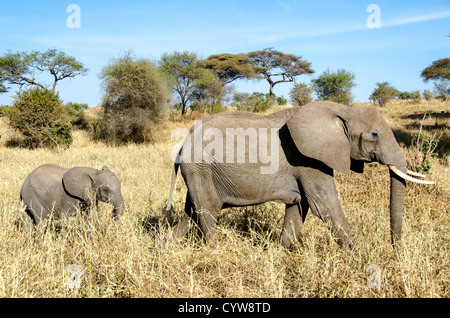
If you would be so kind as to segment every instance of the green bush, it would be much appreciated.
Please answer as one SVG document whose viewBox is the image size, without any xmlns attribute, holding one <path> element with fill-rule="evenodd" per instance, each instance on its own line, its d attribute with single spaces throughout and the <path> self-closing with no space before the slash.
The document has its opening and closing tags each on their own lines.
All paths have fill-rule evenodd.
<svg viewBox="0 0 450 318">
<path fill-rule="evenodd" d="M 247 95 L 237 96 L 237 98 L 242 98 L 242 101 L 235 104 L 238 110 L 244 111 L 257 112 L 262 112 L 266 111 L 271 108 L 274 102 L 268 94 L 264 94 L 259 92 L 255 92 L 249 96 Z"/>
<path fill-rule="evenodd" d="M 380 83 L 376 83 L 377 86 L 372 93 L 369 98 L 371 100 L 376 103 L 378 103 L 380 107 L 382 107 L 386 106 L 389 101 L 394 99 L 398 94 L 399 93 L 396 88 L 392 86 L 387 82 L 384 82 Z"/>
<path fill-rule="evenodd" d="M 318 78 L 312 79 L 313 86 L 319 100 L 327 100 L 348 105 L 352 103 L 353 99 L 353 95 L 351 93 L 351 89 L 357 84 L 354 82 L 355 76 L 353 72 L 347 71 L 343 69 L 338 69 L 337 71 L 331 72 L 328 70 L 321 74 Z"/>
<path fill-rule="evenodd" d="M 433 94 L 430 90 L 424 89 L 422 94 L 424 99 L 427 101 L 429 101 L 433 99 Z"/>
<path fill-rule="evenodd" d="M 46 128 L 43 132 L 44 139 L 44 143 L 51 145 L 52 144 L 63 145 L 67 147 L 71 144 L 73 140 L 72 135 L 72 127 L 71 123 L 67 122 L 63 122 L 55 121 L 51 126 Z"/>
<path fill-rule="evenodd" d="M 16 141 L 10 145 L 15 144 L 29 148 L 48 147 L 52 147 L 60 145 L 69 146 L 72 140 L 71 135 L 72 127 L 64 111 L 63 104 L 58 95 L 51 90 L 35 87 L 18 92 L 14 99 L 13 105 L 7 109 L 7 114 L 11 127 L 21 132 L 24 137 L 20 142 Z"/>
<path fill-rule="evenodd" d="M 88 105 L 79 103 L 78 103 L 69 102 L 64 105 L 64 108 L 69 117 L 69 120 L 72 126 L 81 129 L 88 129 L 89 127 L 89 121 L 85 113 L 85 111 L 88 107 Z"/>
<path fill-rule="evenodd" d="M 405 92 L 400 92 L 398 95 L 399 99 L 404 100 L 408 100 L 412 97 L 411 96 L 410 92 L 404 91 Z"/>
<path fill-rule="evenodd" d="M 8 108 L 8 106 L 6 105 L 0 105 L 0 117 L 5 116 L 6 116 L 6 112 Z"/>
<path fill-rule="evenodd" d="M 227 109 L 226 108 L 223 104 L 219 102 L 220 103 L 215 103 L 208 105 L 206 109 L 209 114 L 214 114 L 218 113 L 223 112 Z"/>
<path fill-rule="evenodd" d="M 415 91 L 411 92 L 411 99 L 414 103 L 418 103 L 421 102 L 422 98 L 420 91 Z"/>
<path fill-rule="evenodd" d="M 278 97 L 276 99 L 277 104 L 281 106 L 284 105 L 286 105 L 288 101 L 287 100 L 287 99 L 282 96 Z"/>
</svg>

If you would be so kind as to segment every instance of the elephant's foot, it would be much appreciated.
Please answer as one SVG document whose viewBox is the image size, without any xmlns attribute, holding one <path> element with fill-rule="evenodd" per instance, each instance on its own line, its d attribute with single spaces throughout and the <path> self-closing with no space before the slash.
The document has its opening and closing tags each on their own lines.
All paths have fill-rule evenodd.
<svg viewBox="0 0 450 318">
<path fill-rule="evenodd" d="M 188 215 L 184 215 L 181 219 L 178 224 L 177 224 L 172 228 L 172 232 L 169 239 L 171 241 L 178 241 L 187 235 L 188 232 L 191 224 L 191 219 Z"/>
<path fill-rule="evenodd" d="M 283 248 L 289 249 L 293 249 L 297 244 L 302 242 L 300 238 L 298 237 L 295 238 L 289 235 L 285 232 L 284 232 L 281 237 L 280 243 Z"/>
</svg>

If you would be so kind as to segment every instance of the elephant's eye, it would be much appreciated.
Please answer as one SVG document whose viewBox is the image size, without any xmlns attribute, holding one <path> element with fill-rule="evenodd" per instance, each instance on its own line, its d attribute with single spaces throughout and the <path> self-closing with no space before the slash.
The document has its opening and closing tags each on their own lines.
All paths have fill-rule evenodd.
<svg viewBox="0 0 450 318">
<path fill-rule="evenodd" d="M 101 195 L 105 197 L 108 197 L 109 196 L 109 192 L 110 192 L 108 188 L 101 188 L 100 191 L 101 191 Z"/>
<path fill-rule="evenodd" d="M 371 134 L 372 138 L 376 140 L 379 138 L 379 135 L 377 131 L 372 131 Z"/>
</svg>

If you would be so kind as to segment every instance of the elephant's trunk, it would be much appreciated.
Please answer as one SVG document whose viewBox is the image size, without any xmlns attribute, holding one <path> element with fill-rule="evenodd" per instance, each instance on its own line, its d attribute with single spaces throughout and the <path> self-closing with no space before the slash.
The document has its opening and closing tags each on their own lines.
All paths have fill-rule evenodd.
<svg viewBox="0 0 450 318">
<path fill-rule="evenodd" d="M 432 181 L 420 180 L 407 175 L 409 174 L 419 177 L 425 177 L 425 176 L 408 170 L 405 158 L 402 149 L 395 140 L 395 138 L 392 134 L 392 138 L 387 138 L 388 141 L 383 150 L 380 162 L 381 163 L 389 166 L 391 182 L 390 197 L 390 215 L 391 237 L 392 245 L 397 252 L 400 248 L 402 224 L 403 205 L 407 180 L 413 182 L 424 184 L 435 184 Z"/>
<path fill-rule="evenodd" d="M 111 202 L 112 203 L 114 207 L 113 214 L 113 219 L 115 219 L 117 218 L 123 213 L 124 209 L 124 201 L 121 195 L 116 199 Z"/>
<path fill-rule="evenodd" d="M 407 164 L 402 150 L 396 141 L 392 133 L 392 138 L 387 138 L 388 142 L 384 145 L 380 163 L 388 165 L 390 174 L 390 217 L 391 239 L 392 244 L 395 250 L 398 251 L 400 247 L 402 224 L 403 206 L 406 187 L 406 181 L 394 171 L 400 171 L 406 175 L 407 171 Z"/>
<path fill-rule="evenodd" d="M 400 246 L 401 239 L 402 223 L 403 205 L 405 193 L 406 185 L 406 181 L 398 176 L 397 174 L 390 170 L 391 183 L 390 196 L 390 217 L 391 237 L 391 241 L 393 246 L 395 250 L 399 250 Z"/>
</svg>

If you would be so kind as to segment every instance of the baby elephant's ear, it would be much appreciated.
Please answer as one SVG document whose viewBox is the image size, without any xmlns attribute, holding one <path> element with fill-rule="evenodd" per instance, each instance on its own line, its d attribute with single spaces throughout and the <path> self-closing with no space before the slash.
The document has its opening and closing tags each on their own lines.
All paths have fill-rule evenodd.
<svg viewBox="0 0 450 318">
<path fill-rule="evenodd" d="M 81 167 L 75 167 L 70 169 L 64 174 L 62 179 L 64 188 L 69 194 L 82 200 L 87 202 L 91 202 L 94 198 L 93 187 L 93 180 L 91 176 L 93 168 Z"/>
</svg>

